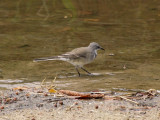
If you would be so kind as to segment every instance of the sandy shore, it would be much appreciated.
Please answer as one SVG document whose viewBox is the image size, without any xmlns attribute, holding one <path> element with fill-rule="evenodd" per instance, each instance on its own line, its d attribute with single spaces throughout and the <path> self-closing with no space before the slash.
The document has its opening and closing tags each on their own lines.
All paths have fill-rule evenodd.
<svg viewBox="0 0 160 120">
<path fill-rule="evenodd" d="M 134 100 L 134 101 L 139 103 L 139 105 L 138 105 L 134 103 L 123 99 L 119 100 L 94 99 L 85 100 L 83 99 L 77 99 L 61 97 L 57 97 L 44 94 L 28 94 L 28 91 L 13 91 L 11 90 L 1 94 L 1 103 L 0 110 L 1 108 L 0 116 L 0 120 L 159 120 L 160 118 L 160 98 L 159 94 L 151 98 L 145 98 L 143 95 L 144 99 Z M 6 98 L 9 96 L 10 100 Z"/>
</svg>

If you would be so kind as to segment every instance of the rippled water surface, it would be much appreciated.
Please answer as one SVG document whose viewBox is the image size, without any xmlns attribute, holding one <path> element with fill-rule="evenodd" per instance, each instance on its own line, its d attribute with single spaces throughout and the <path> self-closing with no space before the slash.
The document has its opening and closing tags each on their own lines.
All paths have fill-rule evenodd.
<svg viewBox="0 0 160 120">
<path fill-rule="evenodd" d="M 57 77 L 55 83 L 58 89 L 67 89 L 80 91 L 101 90 L 144 90 L 152 88 L 155 89 L 160 89 L 160 5 L 159 7 L 160 1 L 156 0 L 153 1 L 149 0 L 130 0 L 132 1 L 124 0 L 119 1 L 105 0 L 41 0 L 37 1 L 29 0 L 16 0 L 12 1 L 6 0 L 0 3 L 0 88 L 5 89 L 23 85 L 28 86 L 38 86 L 45 77 L 48 83 L 56 77 Z M 71 64 L 60 61 L 38 62 L 34 64 L 33 59 L 41 57 L 45 57 L 57 55 L 67 52 L 77 47 L 88 46 L 90 42 L 97 42 L 107 51 L 98 51 L 98 56 L 94 62 L 85 66 L 86 69 L 94 74 L 93 76 L 89 76 L 83 71 L 79 71 L 83 74 L 79 78 L 74 68 Z"/>
</svg>

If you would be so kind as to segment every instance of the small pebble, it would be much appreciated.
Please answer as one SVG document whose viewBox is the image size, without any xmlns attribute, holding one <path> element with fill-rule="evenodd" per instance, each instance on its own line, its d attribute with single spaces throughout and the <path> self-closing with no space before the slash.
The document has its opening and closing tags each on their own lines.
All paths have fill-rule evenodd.
<svg viewBox="0 0 160 120">
<path fill-rule="evenodd" d="M 28 93 L 27 92 L 26 97 L 29 98 L 30 94 Z"/>
<path fill-rule="evenodd" d="M 114 56 L 116 54 L 111 53 L 107 55 L 111 56 Z"/>
<path fill-rule="evenodd" d="M 75 102 L 75 105 L 78 105 L 78 102 Z"/>
<path fill-rule="evenodd" d="M 9 101 L 10 103 L 10 100 L 12 99 L 8 98 L 4 100 L 8 103 Z"/>
<path fill-rule="evenodd" d="M 36 104 L 37 107 L 43 107 L 43 104 Z"/>
<path fill-rule="evenodd" d="M 64 16 L 65 19 L 69 17 L 68 16 Z"/>
<path fill-rule="evenodd" d="M 62 105 L 63 105 L 63 101 L 59 101 L 59 104 Z"/>
<path fill-rule="evenodd" d="M 146 111 L 142 111 L 142 112 L 139 113 L 141 114 L 146 114 Z"/>
<path fill-rule="evenodd" d="M 1 106 L 0 109 L 4 109 L 4 106 Z"/>
<path fill-rule="evenodd" d="M 48 96 L 48 94 L 46 93 L 44 93 L 44 96 Z"/>
<path fill-rule="evenodd" d="M 55 102 L 54 107 L 57 107 L 57 103 L 56 104 Z"/>
<path fill-rule="evenodd" d="M 17 98 L 13 98 L 14 101 L 17 101 Z"/>
<path fill-rule="evenodd" d="M 98 109 L 100 107 L 97 105 L 96 104 L 95 109 Z"/>
<path fill-rule="evenodd" d="M 37 91 L 37 93 L 43 93 L 43 91 Z"/>
</svg>

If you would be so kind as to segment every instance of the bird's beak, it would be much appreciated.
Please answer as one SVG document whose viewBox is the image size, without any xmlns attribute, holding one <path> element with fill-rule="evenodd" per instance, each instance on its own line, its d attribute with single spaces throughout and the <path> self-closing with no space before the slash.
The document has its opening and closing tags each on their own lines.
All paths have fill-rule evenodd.
<svg viewBox="0 0 160 120">
<path fill-rule="evenodd" d="M 100 48 L 100 49 L 105 51 L 105 49 L 101 47 Z"/>
</svg>

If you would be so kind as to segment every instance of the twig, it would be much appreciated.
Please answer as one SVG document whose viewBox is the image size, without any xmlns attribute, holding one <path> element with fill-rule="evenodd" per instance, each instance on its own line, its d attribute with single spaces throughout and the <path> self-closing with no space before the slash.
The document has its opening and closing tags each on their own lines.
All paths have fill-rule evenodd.
<svg viewBox="0 0 160 120">
<path fill-rule="evenodd" d="M 41 84 L 41 88 L 43 88 L 43 85 L 46 79 L 46 77 L 42 80 Z"/>
<path fill-rule="evenodd" d="M 54 84 L 57 77 L 55 77 L 53 81 L 52 80 L 51 85 L 46 89 L 51 89 L 51 88 L 55 89 L 56 86 Z"/>
<path fill-rule="evenodd" d="M 135 101 L 134 101 L 122 96 L 116 96 L 119 97 L 125 100 L 133 103 L 139 105 L 139 103 Z"/>
</svg>

